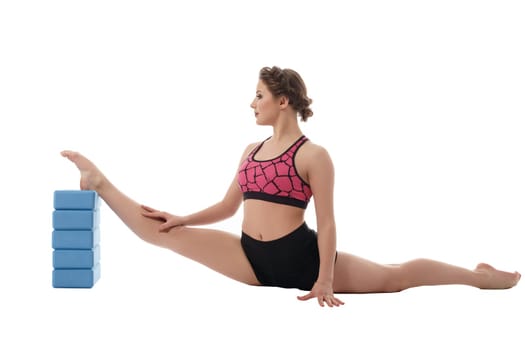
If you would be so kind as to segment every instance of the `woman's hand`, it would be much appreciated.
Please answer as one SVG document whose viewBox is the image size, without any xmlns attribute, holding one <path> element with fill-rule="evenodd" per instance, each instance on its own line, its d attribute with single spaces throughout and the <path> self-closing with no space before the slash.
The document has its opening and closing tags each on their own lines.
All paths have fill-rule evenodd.
<svg viewBox="0 0 525 350">
<path fill-rule="evenodd" d="M 162 222 L 159 227 L 159 232 L 168 232 L 171 228 L 183 225 L 182 217 L 173 215 L 166 212 L 159 211 L 150 207 L 141 204 L 142 211 L 142 215 L 149 218 Z"/>
<path fill-rule="evenodd" d="M 301 296 L 296 297 L 300 300 L 305 301 L 317 297 L 319 305 L 324 308 L 325 303 L 330 307 L 344 305 L 344 302 L 334 296 L 332 287 L 331 283 L 316 282 L 311 290 L 308 294 Z"/>
</svg>

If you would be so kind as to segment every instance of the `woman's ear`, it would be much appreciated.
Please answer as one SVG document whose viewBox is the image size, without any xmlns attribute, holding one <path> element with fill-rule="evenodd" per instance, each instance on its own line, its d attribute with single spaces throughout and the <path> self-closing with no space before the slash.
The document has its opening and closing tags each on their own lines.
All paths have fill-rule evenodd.
<svg viewBox="0 0 525 350">
<path fill-rule="evenodd" d="M 281 109 L 285 109 L 289 104 L 289 98 L 286 96 L 281 96 L 279 99 L 279 104 Z"/>
</svg>

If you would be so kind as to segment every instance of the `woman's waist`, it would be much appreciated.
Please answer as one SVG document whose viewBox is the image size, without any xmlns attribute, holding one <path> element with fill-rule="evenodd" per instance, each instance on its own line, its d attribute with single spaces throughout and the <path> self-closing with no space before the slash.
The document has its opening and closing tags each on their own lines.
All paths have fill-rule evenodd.
<svg viewBox="0 0 525 350">
<path fill-rule="evenodd" d="M 251 237 L 258 240 L 267 241 L 278 239 L 288 234 L 296 229 L 304 223 L 304 210 L 289 206 L 270 203 L 245 203 L 244 212 L 244 218 L 242 224 L 242 231 Z"/>
</svg>

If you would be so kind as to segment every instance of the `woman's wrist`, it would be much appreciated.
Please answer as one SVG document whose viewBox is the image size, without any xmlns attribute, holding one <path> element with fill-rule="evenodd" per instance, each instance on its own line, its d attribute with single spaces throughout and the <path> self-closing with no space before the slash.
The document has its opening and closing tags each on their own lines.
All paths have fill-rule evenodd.
<svg viewBox="0 0 525 350">
<path fill-rule="evenodd" d="M 327 278 L 319 277 L 316 282 L 316 284 L 329 285 L 331 286 L 333 282 L 333 279 L 331 278 Z"/>
<path fill-rule="evenodd" d="M 189 226 L 191 223 L 191 219 L 190 215 L 185 215 L 187 216 L 181 216 L 180 218 L 180 222 L 181 226 Z"/>
</svg>

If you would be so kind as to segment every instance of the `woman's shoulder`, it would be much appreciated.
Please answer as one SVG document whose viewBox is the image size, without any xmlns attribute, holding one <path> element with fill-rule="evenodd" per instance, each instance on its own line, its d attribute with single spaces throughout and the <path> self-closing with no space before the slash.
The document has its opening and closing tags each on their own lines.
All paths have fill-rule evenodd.
<svg viewBox="0 0 525 350">
<path fill-rule="evenodd" d="M 241 158 L 243 159 L 247 157 L 258 145 L 260 145 L 261 142 L 260 141 L 258 142 L 254 142 L 250 143 L 246 146 L 245 147 Z"/>
<path fill-rule="evenodd" d="M 261 141 L 257 141 L 259 142 L 254 142 L 250 143 L 245 147 L 244 152 L 244 153 L 248 153 L 255 149 L 255 148 L 261 144 Z"/>
<path fill-rule="evenodd" d="M 325 147 L 317 143 L 315 143 L 311 140 L 309 138 L 307 143 L 306 141 L 302 147 L 304 149 L 304 153 L 306 153 L 310 156 L 315 157 L 324 156 L 328 156 L 329 158 L 329 153 Z"/>
<path fill-rule="evenodd" d="M 326 179 L 325 176 L 329 176 L 330 171 L 326 171 L 333 168 L 333 165 L 331 157 L 329 153 L 325 147 L 310 140 L 302 145 L 298 151 L 295 158 L 295 163 L 298 171 L 303 173 L 303 178 L 305 178 L 308 183 L 312 182 L 313 177 Z M 323 174 L 320 178 L 319 174 Z"/>
</svg>

